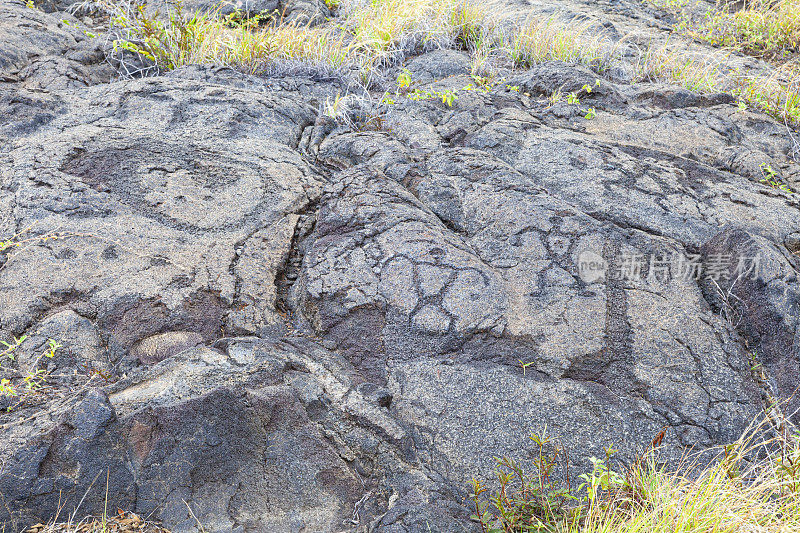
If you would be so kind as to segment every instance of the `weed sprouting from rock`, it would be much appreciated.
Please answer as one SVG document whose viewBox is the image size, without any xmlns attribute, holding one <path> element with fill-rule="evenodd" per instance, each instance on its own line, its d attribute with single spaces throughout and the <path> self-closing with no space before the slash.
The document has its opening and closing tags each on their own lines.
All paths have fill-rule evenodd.
<svg viewBox="0 0 800 533">
<path fill-rule="evenodd" d="M 753 107 L 793 123 L 800 123 L 800 100 L 794 71 L 771 77 L 738 72 L 727 67 L 724 56 L 688 54 L 680 47 L 650 45 L 637 52 L 623 40 L 612 40 L 600 27 L 590 22 L 564 22 L 554 18 L 532 21 L 512 27 L 498 25 L 483 7 L 465 0 L 383 0 L 372 2 L 349 0 L 338 4 L 335 18 L 326 24 L 315 26 L 297 23 L 279 24 L 270 13 L 248 17 L 238 12 L 223 14 L 221 7 L 201 13 L 184 14 L 179 8 L 171 11 L 165 19 L 149 14 L 144 8 L 109 4 L 107 9 L 114 14 L 112 61 L 127 75 L 148 75 L 190 64 L 215 64 L 230 65 L 251 74 L 270 74 L 281 71 L 280 65 L 287 62 L 305 63 L 356 81 L 366 90 L 378 71 L 402 63 L 407 57 L 435 49 L 460 49 L 469 53 L 472 75 L 484 75 L 491 72 L 496 62 L 514 68 L 528 68 L 537 63 L 552 60 L 584 64 L 602 73 L 619 64 L 623 55 L 638 55 L 633 76 L 639 80 L 668 80 L 700 93 L 729 92 Z"/>
<path fill-rule="evenodd" d="M 0 398 L 17 398 L 16 404 L 5 407 L 10 411 L 15 407 L 30 400 L 45 387 L 49 374 L 48 370 L 40 367 L 40 361 L 44 358 L 53 360 L 58 350 L 64 346 L 53 339 L 48 339 L 45 350 L 31 363 L 24 368 L 14 367 L 8 364 L 2 364 L 9 362 L 14 363 L 16 359 L 15 354 L 27 339 L 27 334 L 19 337 L 14 337 L 9 341 L 0 341 L 0 343 L 4 348 L 0 353 L 0 394 Z"/>
<path fill-rule="evenodd" d="M 654 439 L 650 447 L 628 466 L 618 469 L 612 465 L 615 449 L 606 449 L 605 458 L 591 458 L 591 469 L 579 476 L 581 483 L 576 486 L 570 483 L 568 473 L 556 483 L 553 474 L 557 464 L 566 473 L 570 467 L 566 453 L 550 438 L 531 437 L 536 446 L 531 467 L 526 470 L 519 462 L 504 458 L 497 458 L 496 480 L 491 486 L 473 479 L 470 497 L 475 519 L 485 533 L 548 532 L 569 533 L 607 532 L 612 533 L 695 531 L 759 531 L 772 532 L 793 531 L 800 527 L 800 448 L 797 435 L 774 425 L 773 418 L 765 417 L 760 423 L 754 423 L 736 442 L 720 447 L 713 458 L 708 459 L 708 452 L 685 457 L 672 471 L 659 459 L 660 446 L 668 430 L 664 428 Z"/>
</svg>

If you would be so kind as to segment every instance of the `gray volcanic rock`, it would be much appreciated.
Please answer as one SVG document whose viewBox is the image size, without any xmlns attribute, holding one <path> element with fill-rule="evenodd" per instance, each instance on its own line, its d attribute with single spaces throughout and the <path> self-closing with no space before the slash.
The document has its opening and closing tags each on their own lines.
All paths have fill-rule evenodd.
<svg viewBox="0 0 800 533">
<path fill-rule="evenodd" d="M 6 298 L 0 330 L 25 331 L 38 314 L 56 304 L 76 309 L 101 325 L 101 335 L 114 362 L 142 338 L 168 330 L 194 331 L 207 341 L 217 338 L 222 327 L 252 332 L 276 322 L 274 278 L 289 248 L 298 216 L 318 197 L 322 181 L 291 146 L 298 142 L 302 128 L 314 121 L 312 111 L 300 101 L 218 86 L 210 87 L 191 81 L 152 79 L 94 88 L 68 104 L 73 109 L 33 136 L 19 142 L 2 158 L 3 183 L 14 190 L 14 223 L 2 232 L 27 238 L 62 237 L 14 254 L 0 274 L 0 283 Z M 252 265 L 251 255 L 266 246 L 274 261 Z"/>
<path fill-rule="evenodd" d="M 460 53 L 436 52 L 412 60 L 416 88 L 459 92 L 455 101 L 398 99 L 388 115 L 356 131 L 319 111 L 347 83 L 297 74 L 265 80 L 221 67 L 187 67 L 164 76 L 104 83 L 94 55 L 69 59 L 84 41 L 51 16 L 5 1 L 0 16 L 0 38 L 14 44 L 27 35 L 32 42 L 0 51 L 0 240 L 15 243 L 0 252 L 0 341 L 28 335 L 3 372 L 47 372 L 49 387 L 20 404 L 4 397 L 0 454 L 0 521 L 17 530 L 64 512 L 99 513 L 115 506 L 149 516 L 175 531 L 210 531 L 329 531 L 426 532 L 477 531 L 463 502 L 469 479 L 491 477 L 494 456 L 526 457 L 527 435 L 546 427 L 570 451 L 574 476 L 612 444 L 623 463 L 633 460 L 664 429 L 664 462 L 734 440 L 761 413 L 763 386 L 751 374 L 752 363 L 763 362 L 772 395 L 786 398 L 799 386 L 799 196 L 761 183 L 764 164 L 795 188 L 800 174 L 785 126 L 754 112 L 742 112 L 724 95 L 697 96 L 664 84 L 613 82 L 581 67 L 546 61 L 487 92 L 462 89 L 472 81 Z M 740 279 L 686 271 L 688 261 L 708 269 L 720 256 L 761 256 L 760 275 Z M 579 104 L 547 102 L 553 91 L 579 91 L 593 84 Z M 48 358 L 50 339 L 64 345 Z"/>
<path fill-rule="evenodd" d="M 110 80 L 114 73 L 110 66 L 104 63 L 105 58 L 101 40 L 93 37 L 84 30 L 73 17 L 57 19 L 37 9 L 27 7 L 25 2 L 17 0 L 4 0 L 0 5 L 0 83 L 23 81 L 25 87 L 44 89 L 63 89 L 85 86 Z"/>
<path fill-rule="evenodd" d="M 703 288 L 708 300 L 742 335 L 748 348 L 767 368 L 772 379 L 772 391 L 778 401 L 790 401 L 783 409 L 795 415 L 800 409 L 800 400 L 796 397 L 800 383 L 800 285 L 798 281 L 800 258 L 796 253 L 789 253 L 766 240 L 739 229 L 727 228 L 703 245 L 702 252 L 708 264 L 715 258 L 731 258 L 729 276 L 704 279 Z"/>
<path fill-rule="evenodd" d="M 191 332 L 170 331 L 165 333 L 157 334 L 142 340 L 135 344 L 130 350 L 131 357 L 144 364 L 154 364 L 180 353 L 190 348 L 203 344 L 203 337 L 199 333 Z"/>
<path fill-rule="evenodd" d="M 577 449 L 593 433 L 615 442 L 638 442 L 640 448 L 664 425 L 673 427 L 675 438 L 688 447 L 733 439 L 756 414 L 757 392 L 750 381 L 748 360 L 723 321 L 711 314 L 697 285 L 689 281 L 652 279 L 587 283 L 573 275 L 583 254 L 592 253 L 605 258 L 614 270 L 623 256 L 664 256 L 687 252 L 669 240 L 600 223 L 535 186 L 511 168 L 484 153 L 449 148 L 429 159 L 430 179 L 451 186 L 460 203 L 463 231 L 453 232 L 435 216 L 436 202 L 419 192 L 427 178 L 417 178 L 406 188 L 359 167 L 344 173 L 322 196 L 318 221 L 297 287 L 297 307 L 320 335 L 348 357 L 367 379 L 390 385 L 398 415 L 430 434 L 431 442 L 446 442 L 450 476 L 466 463 L 461 479 L 466 483 L 481 456 L 488 471 L 492 450 L 512 453 L 531 428 L 513 424 L 511 420 L 537 420 L 555 430 Z M 520 398 L 504 420 L 489 408 L 501 397 Z M 597 408 L 593 426 L 576 411 L 577 404 Z M 493 439 L 482 439 L 461 426 L 465 419 Z M 602 452 L 602 438 L 587 446 L 596 456 Z"/>
<path fill-rule="evenodd" d="M 66 111 L 64 101 L 67 91 L 110 81 L 116 74 L 110 64 L 106 63 L 101 39 L 89 37 L 72 16 L 59 19 L 27 6 L 24 2 L 17 0 L 3 0 L 0 4 L 0 146 L 4 146 L 9 139 L 28 134 L 48 123 L 57 115 Z M 4 215 L 0 215 L 1 224 Z"/>
<path fill-rule="evenodd" d="M 270 342 L 244 338 L 228 345 L 226 352 L 205 348 L 191 349 L 113 387 L 110 397 L 91 389 L 45 423 L 15 425 L 5 431 L 11 445 L 2 450 L 4 466 L 0 481 L 6 507 L 14 511 L 4 517 L 15 525 L 57 512 L 59 503 L 74 507 L 86 493 L 86 510 L 104 506 L 105 485 L 101 482 L 91 491 L 94 473 L 108 474 L 109 505 L 131 509 L 145 516 L 153 514 L 178 531 L 192 530 L 199 521 L 207 531 L 343 531 L 371 521 L 387 525 L 377 530 L 389 531 L 410 509 L 439 529 L 471 529 L 460 506 L 440 502 L 440 498 L 454 499 L 441 482 L 434 484 L 417 463 L 409 435 L 392 420 L 385 408 L 371 402 L 352 388 L 353 369 L 341 358 L 304 340 Z"/>
<path fill-rule="evenodd" d="M 470 70 L 470 63 L 469 56 L 465 53 L 452 50 L 436 50 L 411 60 L 407 66 L 414 80 L 428 82 L 460 74 L 464 74 Z"/>
<path fill-rule="evenodd" d="M 284 21 L 294 24 L 307 25 L 315 25 L 326 21 L 331 15 L 326 3 L 322 0 L 281 0 L 277 9 Z"/>
</svg>

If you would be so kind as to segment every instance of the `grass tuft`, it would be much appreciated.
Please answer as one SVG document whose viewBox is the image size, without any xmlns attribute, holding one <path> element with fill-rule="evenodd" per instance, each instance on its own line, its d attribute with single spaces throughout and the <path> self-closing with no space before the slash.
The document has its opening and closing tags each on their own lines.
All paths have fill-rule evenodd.
<svg viewBox="0 0 800 533">
<path fill-rule="evenodd" d="M 615 57 L 616 47 L 601 33 L 596 30 L 592 22 L 566 24 L 557 22 L 553 19 L 543 21 L 531 21 L 514 34 L 510 39 L 510 56 L 515 66 L 522 68 L 528 68 L 534 64 L 549 60 L 553 60 L 590 65 L 600 70 L 607 68 Z"/>
<path fill-rule="evenodd" d="M 382 0 L 369 3 L 343 6 L 341 27 L 351 36 L 352 51 L 372 57 L 371 64 L 394 65 L 407 55 L 435 49 L 452 48 L 471 50 L 483 39 L 488 30 L 485 13 L 473 5 L 459 0 Z"/>
<path fill-rule="evenodd" d="M 613 42 L 589 22 L 532 21 L 519 27 L 498 27 L 484 7 L 468 0 L 344 0 L 338 4 L 336 17 L 324 25 L 282 24 L 267 15 L 247 19 L 238 13 L 222 16 L 220 9 L 190 16 L 175 10 L 164 20 L 147 14 L 143 8 L 126 8 L 113 4 L 116 59 L 129 74 L 149 74 L 192 64 L 229 65 L 251 74 L 273 74 L 289 65 L 304 65 L 316 71 L 348 77 L 353 76 L 366 88 L 378 70 L 402 63 L 409 56 L 435 49 L 459 49 L 470 53 L 472 75 L 490 75 L 493 63 L 512 68 L 527 68 L 542 61 L 553 60 L 584 64 L 600 72 L 622 64 L 625 41 Z M 796 127 L 800 122 L 800 79 L 797 68 L 788 67 L 764 77 L 730 70 L 723 52 L 715 54 L 690 54 L 680 47 L 650 47 L 641 52 L 634 71 L 638 80 L 665 80 L 699 93 L 728 92 L 739 98 L 741 104 L 770 114 Z M 794 7 L 800 0 L 783 0 L 772 5 L 756 0 L 747 4 L 747 10 L 779 14 L 780 38 L 776 30 L 750 31 L 751 41 L 769 45 L 771 51 L 795 49 L 793 17 L 800 16 Z M 681 10 L 685 0 L 649 0 Z M 717 14 L 718 20 L 744 11 Z"/>
<path fill-rule="evenodd" d="M 742 3 L 741 9 L 731 9 L 724 4 L 709 10 L 701 17 L 692 17 L 684 16 L 679 28 L 694 38 L 719 46 L 754 55 L 780 59 L 800 51 L 800 0 L 750 0 Z"/>
<path fill-rule="evenodd" d="M 766 438 L 768 420 L 750 429 L 735 443 L 720 448 L 717 456 L 710 461 L 694 460 L 669 471 L 658 463 L 658 449 L 654 446 L 625 470 L 617 471 L 611 467 L 613 450 L 608 450 L 605 459 L 593 459 L 593 470 L 579 476 L 582 483 L 574 488 L 569 484 L 556 485 L 551 479 L 557 465 L 568 467 L 563 463 L 564 451 L 549 439 L 532 437 L 539 447 L 531 473 L 525 472 L 519 464 L 504 458 L 498 459 L 496 490 L 489 490 L 480 481 L 473 481 L 472 499 L 475 511 L 474 519 L 479 522 L 484 533 L 541 532 L 566 533 L 608 533 L 741 532 L 786 533 L 800 530 L 800 450 L 796 435 L 788 436 L 782 430 L 775 438 Z"/>
<path fill-rule="evenodd" d="M 178 9 L 171 12 L 166 20 L 147 14 L 142 6 L 129 10 L 118 10 L 112 28 L 119 34 L 114 43 L 114 50 L 132 52 L 149 60 L 157 72 L 166 71 L 193 64 L 210 64 L 233 65 L 249 73 L 265 72 L 272 63 L 280 61 L 300 61 L 318 64 L 335 69 L 344 66 L 350 59 L 350 48 L 344 44 L 342 36 L 337 38 L 332 32 L 295 23 L 277 26 L 259 27 L 260 18 L 243 19 L 235 13 L 225 16 L 221 15 L 220 8 L 208 12 L 186 15 Z"/>
<path fill-rule="evenodd" d="M 116 515 L 97 517 L 89 517 L 76 522 L 70 522 L 43 524 L 35 524 L 24 530 L 24 533 L 169 533 L 169 531 L 152 522 L 146 520 L 134 513 L 118 510 Z"/>
</svg>

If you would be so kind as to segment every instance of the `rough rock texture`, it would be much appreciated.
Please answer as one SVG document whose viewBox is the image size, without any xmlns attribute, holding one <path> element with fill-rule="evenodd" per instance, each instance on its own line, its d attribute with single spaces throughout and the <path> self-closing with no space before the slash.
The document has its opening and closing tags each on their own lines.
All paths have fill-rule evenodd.
<svg viewBox="0 0 800 533">
<path fill-rule="evenodd" d="M 454 502 L 458 491 L 440 477 L 433 483 L 425 465 L 417 459 L 412 436 L 394 420 L 376 395 L 355 384 L 356 371 L 343 358 L 303 339 L 273 341 L 252 338 L 223 343 L 225 350 L 195 347 L 109 387 L 110 397 L 94 389 L 72 400 L 65 413 L 6 429 L 14 453 L 6 456 L 0 484 L 7 509 L 5 517 L 13 522 L 29 520 L 31 508 L 41 515 L 56 513 L 60 500 L 74 506 L 91 485 L 97 472 L 109 472 L 109 490 L 115 505 L 158 516 L 177 531 L 193 529 L 197 519 L 210 531 L 341 531 L 371 522 L 389 532 L 412 509 L 408 521 L 426 523 L 440 530 L 468 529 L 464 511 Z M 88 491 L 87 510 L 104 504 L 104 491 Z"/>
<path fill-rule="evenodd" d="M 176 531 L 263 531 L 475 532 L 463 503 L 468 479 L 490 476 L 494 455 L 526 458 L 526 436 L 545 427 L 570 450 L 577 474 L 609 444 L 619 448 L 620 461 L 630 461 L 665 427 L 664 460 L 732 440 L 761 412 L 763 391 L 751 375 L 752 362 L 763 362 L 774 398 L 789 398 L 800 383 L 800 261 L 800 198 L 758 182 L 765 162 L 796 188 L 800 172 L 785 125 L 736 107 L 726 95 L 696 95 L 663 84 L 624 84 L 603 78 L 580 106 L 546 101 L 553 92 L 594 84 L 598 75 L 581 67 L 548 62 L 514 75 L 488 93 L 461 90 L 472 82 L 462 53 L 434 51 L 406 64 L 421 90 L 460 89 L 452 108 L 437 100 L 400 99 L 378 129 L 353 130 L 319 113 L 320 104 L 340 91 L 344 82 L 297 76 L 265 80 L 217 67 L 189 67 L 160 77 L 114 81 L 79 28 L 15 2 L 0 3 L 0 42 L 0 65 L 0 241 L 19 243 L 0 252 L 0 341 L 27 335 L 8 367 L 19 376 L 36 369 L 48 371 L 50 387 L 20 406 L 5 397 L 0 450 L 0 520 L 14 530 L 54 517 L 60 502 L 67 512 L 102 513 L 107 483 L 109 504 L 150 516 Z M 682 275 L 676 257 L 703 259 L 700 279 Z M 758 256 L 759 271 L 737 275 L 737 258 Z M 43 357 L 51 338 L 64 345 L 53 358 Z M 598 112 L 593 120 L 584 118 L 588 105 Z"/>
<path fill-rule="evenodd" d="M 445 78 L 452 76 L 469 72 L 470 68 L 469 57 L 466 53 L 453 50 L 435 50 L 429 53 L 419 56 L 409 61 L 407 67 L 413 79 L 422 82 L 428 82 Z"/>
<path fill-rule="evenodd" d="M 274 278 L 287 253 L 298 217 L 319 197 L 322 181 L 292 147 L 314 117 L 311 108 L 296 99 L 211 87 L 192 81 L 150 79 L 131 83 L 97 86 L 87 92 L 88 101 L 104 103 L 84 107 L 87 101 L 76 99 L 67 104 L 74 109 L 25 139 L 1 162 L 4 182 L 17 181 L 13 201 L 17 208 L 27 205 L 26 214 L 16 218 L 9 234 L 58 232 L 62 237 L 36 252 L 18 254 L 5 265 L 2 284 L 6 297 L 2 322 L 3 330 L 25 331 L 35 316 L 57 304 L 73 308 L 101 325 L 103 340 L 115 360 L 144 337 L 168 330 L 193 331 L 212 341 L 223 329 L 255 331 L 276 322 Z M 26 286 L 20 276 L 35 280 L 36 288 Z M 201 122 L 212 116 L 213 129 Z M 227 310 L 236 301 L 239 311 Z M 251 257 L 261 253 L 258 265 Z"/>
<path fill-rule="evenodd" d="M 800 287 L 797 276 L 800 269 L 800 259 L 796 253 L 791 253 L 761 237 L 750 234 L 740 229 L 728 229 L 714 237 L 703 246 L 702 251 L 707 260 L 712 257 L 758 257 L 758 276 L 745 269 L 729 279 L 704 280 L 703 288 L 710 303 L 741 331 L 745 345 L 756 354 L 768 369 L 772 378 L 771 391 L 777 400 L 791 399 L 784 409 L 791 413 L 800 412 L 800 400 L 796 397 L 800 376 L 798 361 L 800 354 Z"/>
<path fill-rule="evenodd" d="M 101 40 L 89 36 L 78 25 L 75 18 L 65 14 L 57 18 L 45 14 L 37 9 L 26 7 L 24 2 L 4 0 L 0 12 L 0 82 L 22 82 L 22 88 L 41 91 L 77 88 L 108 81 L 115 74 L 110 65 L 104 64 L 105 58 Z"/>
</svg>

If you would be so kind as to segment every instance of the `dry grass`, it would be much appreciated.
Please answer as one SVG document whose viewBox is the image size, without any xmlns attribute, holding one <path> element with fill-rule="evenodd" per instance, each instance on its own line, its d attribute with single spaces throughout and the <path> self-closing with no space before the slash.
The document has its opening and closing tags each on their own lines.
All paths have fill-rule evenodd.
<svg viewBox="0 0 800 533">
<path fill-rule="evenodd" d="M 594 24 L 590 22 L 566 24 L 557 22 L 553 19 L 541 21 L 532 21 L 525 25 L 508 40 L 508 47 L 512 61 L 518 67 L 526 68 L 546 60 L 553 60 L 590 65 L 601 70 L 611 64 L 617 54 L 617 46 L 596 29 Z"/>
<path fill-rule="evenodd" d="M 747 0 L 740 9 L 730 8 L 725 5 L 710 10 L 702 17 L 684 17 L 680 26 L 687 34 L 699 40 L 750 54 L 779 59 L 795 54 L 800 50 L 800 0 Z"/>
<path fill-rule="evenodd" d="M 152 70 L 170 70 L 184 65 L 210 63 L 235 66 L 251 73 L 270 72 L 275 65 L 288 61 L 302 62 L 333 70 L 359 71 L 363 78 L 376 68 L 398 64 L 408 56 L 435 49 L 461 49 L 477 55 L 500 57 L 517 66 L 528 66 L 536 62 L 552 59 L 589 64 L 602 68 L 610 59 L 615 49 L 608 40 L 593 32 L 590 24 L 558 24 L 553 20 L 531 23 L 510 35 L 496 28 L 485 11 L 475 3 L 463 0 L 381 0 L 373 2 L 353 1 L 340 3 L 337 18 L 326 25 L 317 27 L 296 24 L 259 26 L 260 19 L 241 20 L 235 16 L 221 16 L 219 10 L 201 14 L 172 13 L 166 21 L 147 15 L 144 9 L 109 3 L 107 9 L 114 13 L 115 45 L 118 61 L 125 62 L 124 51 L 141 55 L 150 61 Z M 141 74 L 129 64 L 126 70 L 132 74 Z"/>
<path fill-rule="evenodd" d="M 26 529 L 23 533 L 169 533 L 169 531 L 152 522 L 148 521 L 133 513 L 119 510 L 116 515 L 108 517 L 89 517 L 75 523 L 68 522 L 45 524 L 36 524 Z"/>
<path fill-rule="evenodd" d="M 483 11 L 472 4 L 456 0 L 383 0 L 375 2 L 356 2 L 342 3 L 340 26 L 350 38 L 351 50 L 357 54 L 363 54 L 370 58 L 369 65 L 392 64 L 404 59 L 406 55 L 434 49 L 453 48 L 471 50 L 488 32 L 490 26 Z"/>
<path fill-rule="evenodd" d="M 526 68 L 541 61 L 554 60 L 584 64 L 601 71 L 618 62 L 621 43 L 614 43 L 588 23 L 563 23 L 553 20 L 533 21 L 513 31 L 496 27 L 486 11 L 476 3 L 465 0 L 349 0 L 339 4 L 336 18 L 323 26 L 264 24 L 260 18 L 244 20 L 234 15 L 222 16 L 217 12 L 186 15 L 175 12 L 165 21 L 146 15 L 143 10 L 110 3 L 107 8 L 115 14 L 116 59 L 129 74 L 136 74 L 145 69 L 160 71 L 191 64 L 228 64 L 251 74 L 270 74 L 300 65 L 327 74 L 356 75 L 366 87 L 374 73 L 384 67 L 399 64 L 408 56 L 434 49 L 454 48 L 471 52 L 473 74 L 483 73 L 492 61 L 516 68 Z M 646 48 L 640 55 L 637 67 L 638 79 L 666 80 L 699 92 L 730 92 L 738 97 L 744 106 L 761 110 L 793 124 L 800 124 L 800 98 L 797 91 L 800 81 L 795 70 L 784 69 L 769 77 L 733 72 L 725 67 L 725 57 L 688 55 L 683 49 Z M 786 0 L 771 8 L 797 14 Z M 138 55 L 150 60 L 143 68 L 129 59 Z M 781 22 L 785 32 L 794 27 L 788 22 Z"/>
<path fill-rule="evenodd" d="M 673 12 L 678 18 L 679 22 L 676 29 L 692 38 L 717 46 L 771 59 L 780 59 L 800 52 L 800 0 L 746 0 L 742 2 L 720 1 L 714 6 L 710 7 L 702 3 L 689 0 L 645 0 L 657 7 Z"/>
<path fill-rule="evenodd" d="M 710 55 L 705 56 L 696 54 L 690 55 L 681 49 L 673 46 L 666 45 L 661 47 L 649 47 L 640 56 L 636 68 L 636 75 L 638 79 L 657 80 L 664 80 L 678 84 L 692 91 L 701 93 L 720 92 L 721 86 L 728 77 L 722 74 L 726 72 L 724 58 Z"/>
<path fill-rule="evenodd" d="M 550 520 L 541 520 L 547 513 L 532 514 L 525 500 L 532 501 L 533 492 L 521 499 L 508 498 L 521 494 L 506 487 L 504 494 L 495 493 L 486 518 L 482 523 L 484 532 L 511 532 L 544 531 L 556 533 L 673 533 L 677 532 L 786 533 L 800 531 L 800 451 L 795 436 L 783 435 L 765 440 L 765 425 L 750 429 L 739 441 L 721 448 L 717 457 L 710 461 L 695 460 L 670 472 L 657 465 L 658 450 L 651 450 L 632 466 L 620 473 L 607 469 L 605 461 L 598 461 L 593 472 L 583 476 L 585 494 L 572 493 L 579 503 L 550 513 Z"/>
<path fill-rule="evenodd" d="M 204 13 L 184 14 L 178 11 L 171 12 L 167 21 L 146 14 L 144 9 L 109 3 L 106 8 L 114 13 L 115 46 L 118 60 L 124 61 L 123 51 L 133 52 L 150 60 L 158 71 L 174 69 L 184 65 L 209 63 L 231 65 L 251 73 L 269 72 L 282 62 L 301 62 L 328 70 L 358 70 L 365 74 L 377 67 L 397 63 L 410 54 L 438 48 L 472 49 L 486 27 L 482 12 L 459 0 L 385 0 L 378 2 L 340 4 L 340 16 L 335 23 L 316 27 L 300 24 L 260 25 L 260 18 L 242 20 L 235 15 L 221 16 L 219 9 Z"/>
<path fill-rule="evenodd" d="M 709 43 L 727 52 L 743 53 L 763 58 L 774 64 L 776 68 L 770 75 L 751 76 L 746 73 L 721 75 L 722 69 L 708 67 L 710 60 L 695 61 L 679 54 L 667 53 L 650 54 L 648 61 L 650 71 L 663 72 L 670 78 L 691 89 L 698 87 L 732 92 L 744 103 L 795 125 L 800 124 L 800 69 L 797 64 L 800 51 L 800 0 L 747 0 L 743 2 L 721 1 L 714 7 L 693 9 L 690 0 L 646 0 L 658 7 L 672 11 L 680 18 L 675 30 L 698 41 Z"/>
<path fill-rule="evenodd" d="M 772 76 L 744 77 L 739 80 L 739 85 L 733 92 L 758 109 L 762 110 L 795 126 L 800 125 L 800 72 L 792 68 L 785 75 L 777 70 Z"/>
<path fill-rule="evenodd" d="M 192 64 L 213 64 L 232 65 L 251 73 L 266 71 L 270 64 L 280 61 L 299 61 L 333 69 L 340 68 L 351 60 L 350 48 L 343 43 L 343 36 L 336 37 L 331 31 L 295 24 L 259 28 L 259 19 L 240 20 L 233 16 L 221 16 L 219 10 L 188 15 L 178 11 L 172 12 L 166 21 L 147 15 L 142 7 L 128 9 L 115 4 L 112 8 L 116 15 L 113 28 L 119 38 L 114 41 L 114 48 L 121 63 L 125 63 L 124 51 L 140 55 L 153 63 L 147 67 L 160 72 Z M 135 67 L 127 67 L 128 71 L 135 75 Z"/>
<path fill-rule="evenodd" d="M 776 68 L 771 75 L 753 75 L 735 70 L 727 66 L 726 58 L 720 54 L 708 54 L 704 55 L 690 54 L 676 47 L 665 46 L 649 48 L 640 57 L 637 67 L 637 79 L 654 81 L 665 80 L 675 83 L 695 92 L 704 93 L 727 92 L 738 98 L 742 109 L 751 108 L 764 112 L 781 120 L 794 127 L 800 125 L 800 70 L 787 66 L 783 68 Z"/>
<path fill-rule="evenodd" d="M 732 472 L 730 459 L 722 458 L 715 464 L 702 468 L 697 465 L 679 473 L 665 473 L 649 461 L 636 475 L 639 494 L 624 495 L 615 501 L 591 505 L 584 522 L 571 524 L 563 529 L 571 533 L 587 532 L 631 533 L 635 532 L 664 533 L 680 531 L 713 532 L 764 532 L 785 533 L 800 531 L 800 496 L 797 491 L 797 474 L 788 481 L 773 462 L 762 462 L 749 468 L 744 474 Z"/>
</svg>

